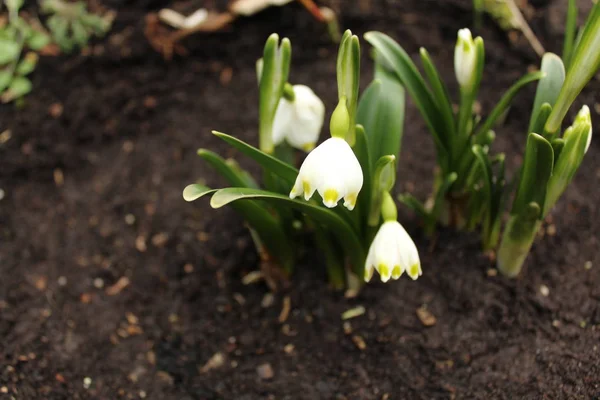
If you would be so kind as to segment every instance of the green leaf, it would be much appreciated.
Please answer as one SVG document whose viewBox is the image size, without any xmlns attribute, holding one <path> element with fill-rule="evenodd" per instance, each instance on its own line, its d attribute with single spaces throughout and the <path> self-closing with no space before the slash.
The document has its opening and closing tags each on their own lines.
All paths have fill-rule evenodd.
<svg viewBox="0 0 600 400">
<path fill-rule="evenodd" d="M 453 172 L 446 176 L 437 190 L 434 202 L 434 205 L 430 213 L 430 217 L 426 221 L 426 233 L 429 235 L 433 234 L 437 222 L 440 218 L 441 213 L 445 202 L 446 196 L 448 192 L 458 177 L 457 173 Z"/>
<path fill-rule="evenodd" d="M 255 161 L 267 170 L 284 179 L 288 184 L 293 185 L 298 174 L 298 170 L 292 166 L 283 162 L 276 158 L 257 149 L 234 137 L 214 130 L 212 133 Z"/>
<path fill-rule="evenodd" d="M 400 82 L 407 90 L 424 118 L 427 125 L 433 136 L 437 149 L 439 159 L 443 169 L 450 145 L 451 137 L 449 137 L 434 99 L 417 68 L 408 54 L 392 39 L 388 36 L 379 32 L 369 32 L 365 34 L 365 39 L 376 49 L 378 54 L 384 58 L 386 62 L 393 70 Z"/>
<path fill-rule="evenodd" d="M 349 130 L 346 140 L 352 146 L 355 140 L 355 132 L 356 110 L 358 99 L 360 72 L 360 44 L 357 36 L 351 34 L 351 31 L 347 30 L 344 34 L 340 45 L 336 67 L 338 86 L 338 101 L 345 97 L 346 99 L 346 106 L 350 117 Z"/>
<path fill-rule="evenodd" d="M 17 75 L 24 76 L 30 74 L 35 68 L 37 64 L 38 58 L 37 53 L 29 52 L 18 64 L 15 71 Z"/>
<path fill-rule="evenodd" d="M 353 211 L 359 213 L 361 221 L 366 221 L 370 209 L 371 199 L 371 190 L 372 182 L 370 154 L 366 133 L 362 125 L 357 125 L 355 129 L 356 138 L 353 150 L 360 164 L 363 174 L 363 185 L 357 200 L 357 210 Z"/>
<path fill-rule="evenodd" d="M 555 145 L 560 154 L 556 156 L 553 173 L 548 183 L 548 190 L 544 207 L 544 215 L 546 215 L 552 208 L 571 182 L 582 162 L 586 152 L 589 138 L 592 133 L 591 125 L 587 124 L 576 124 L 568 129 L 563 136 L 562 145 L 560 141 L 553 141 L 553 147 Z"/>
<path fill-rule="evenodd" d="M 551 145 L 545 138 L 538 134 L 534 133 L 530 133 L 528 137 L 521 174 L 519 185 L 511 214 L 521 215 L 528 208 L 530 203 L 537 203 L 542 210 L 544 207 L 548 182 L 552 174 L 554 161 L 553 150 Z"/>
<path fill-rule="evenodd" d="M 6 39 L 0 39 L 0 66 L 2 66 L 13 62 L 17 60 L 21 51 L 21 47 L 17 42 Z"/>
<path fill-rule="evenodd" d="M 204 149 L 199 149 L 197 154 L 211 165 L 222 176 L 227 180 L 230 185 L 234 186 L 247 187 L 246 182 L 239 174 L 230 167 L 224 159 L 217 154 L 211 151 Z"/>
<path fill-rule="evenodd" d="M 434 99 L 442 115 L 444 123 L 448 130 L 448 135 L 453 136 L 455 127 L 454 114 L 448 90 L 445 84 L 442 80 L 436 67 L 426 49 L 422 47 L 420 50 L 420 55 L 424 70 L 433 93 Z"/>
<path fill-rule="evenodd" d="M 211 200 L 211 206 L 214 208 L 219 208 L 233 202 L 241 200 L 256 199 L 282 204 L 305 213 L 315 221 L 327 227 L 330 231 L 335 233 L 340 243 L 351 260 L 355 273 L 359 276 L 364 276 L 364 264 L 366 255 L 362 244 L 350 225 L 336 213 L 331 210 L 298 200 L 293 200 L 286 196 L 260 190 L 244 188 L 227 188 L 220 190 L 214 194 Z"/>
<path fill-rule="evenodd" d="M 373 176 L 371 182 L 372 187 L 371 192 L 371 204 L 368 221 L 368 226 L 379 226 L 382 198 L 384 192 L 388 192 L 394 187 L 396 176 L 396 169 L 395 156 L 391 155 L 387 155 L 379 158 L 373 169 Z"/>
<path fill-rule="evenodd" d="M 9 85 L 12 79 L 13 75 L 12 71 L 8 70 L 10 69 L 6 69 L 4 70 L 0 70 L 0 93 L 2 93 Z"/>
<path fill-rule="evenodd" d="M 488 131 L 493 128 L 494 125 L 497 120 L 509 107 L 517 93 L 526 85 L 540 79 L 544 76 L 543 72 L 539 71 L 537 72 L 533 72 L 526 75 L 521 78 L 510 87 L 505 93 L 485 121 L 477 131 L 476 136 L 487 134 Z"/>
<path fill-rule="evenodd" d="M 24 77 L 15 77 L 10 84 L 7 90 L 1 95 L 2 102 L 7 103 L 14 100 L 19 98 L 29 93 L 32 89 L 32 84 L 30 80 Z"/>
<path fill-rule="evenodd" d="M 411 194 L 408 193 L 398 196 L 398 200 L 403 204 L 412 210 L 420 219 L 424 221 L 425 225 L 428 226 L 432 223 L 435 225 L 436 221 L 431 215 L 431 214 L 419 200 Z"/>
<path fill-rule="evenodd" d="M 185 201 L 190 202 L 198 199 L 206 195 L 211 194 L 217 191 L 219 189 L 211 189 L 203 185 L 199 184 L 190 184 L 184 188 L 183 197 Z"/>
<path fill-rule="evenodd" d="M 553 110 L 546 124 L 545 131 L 551 134 L 556 134 L 559 130 L 566 114 L 574 101 L 585 86 L 596 73 L 600 67 L 600 3 L 596 2 L 591 11 L 582 32 L 581 37 L 573 53 L 566 77 L 558 98 L 553 106 Z"/>
<path fill-rule="evenodd" d="M 365 128 L 372 165 L 383 156 L 391 154 L 399 158 L 403 133 L 405 109 L 405 91 L 395 78 L 377 63 L 377 77 L 364 92 L 359 103 L 356 121 Z"/>
<path fill-rule="evenodd" d="M 270 212 L 252 200 L 232 205 L 235 210 L 241 214 L 248 224 L 256 233 L 269 251 L 279 261 L 286 271 L 291 271 L 293 263 L 293 250 L 290 244 L 286 233 L 280 223 Z M 220 191 L 219 189 L 211 189 L 203 185 L 197 184 L 191 184 L 186 187 L 183 192 L 183 197 L 185 201 L 191 202 L 200 198 Z"/>
<path fill-rule="evenodd" d="M 283 38 L 279 47 L 279 36 L 273 33 L 266 41 L 263 54 L 263 60 L 262 75 L 259 84 L 259 127 L 260 149 L 267 153 L 272 153 L 274 150 L 272 139 L 273 120 L 286 83 L 288 79 L 291 56 L 291 43 L 287 38 Z"/>
<path fill-rule="evenodd" d="M 77 20 L 71 22 L 71 28 L 73 36 L 73 40 L 81 47 L 85 47 L 89 40 L 90 34 L 81 22 Z"/>
<path fill-rule="evenodd" d="M 528 132 L 532 132 L 544 135 L 544 127 L 550 114 L 551 114 L 552 108 L 549 103 L 543 103 L 537 112 L 537 117 L 534 121 L 533 126 L 532 124 Z"/>
<path fill-rule="evenodd" d="M 31 34 L 27 40 L 27 46 L 32 50 L 37 51 L 43 48 L 51 42 L 50 36 L 44 32 L 36 31 L 37 30 L 32 30 Z"/>
<path fill-rule="evenodd" d="M 511 215 L 506 225 L 497 254 L 497 262 L 498 270 L 504 275 L 510 277 L 516 277 L 520 272 L 541 224 L 540 218 L 541 214 L 541 210 L 538 204 L 533 202 L 526 205 L 521 214 L 515 215 Z"/>
<path fill-rule="evenodd" d="M 566 18 L 565 29 L 565 34 L 563 48 L 562 58 L 565 64 L 568 68 L 575 44 L 577 25 L 578 9 L 576 0 L 568 0 L 567 14 Z"/>
<path fill-rule="evenodd" d="M 561 59 L 556 55 L 552 53 L 545 53 L 542 59 L 541 68 L 541 72 L 545 73 L 538 83 L 533 107 L 529 124 L 528 133 L 535 132 L 539 134 L 544 134 L 543 130 L 536 130 L 534 127 L 537 121 L 539 113 L 543 104 L 548 103 L 551 107 L 555 104 L 565 79 L 565 68 Z"/>
</svg>

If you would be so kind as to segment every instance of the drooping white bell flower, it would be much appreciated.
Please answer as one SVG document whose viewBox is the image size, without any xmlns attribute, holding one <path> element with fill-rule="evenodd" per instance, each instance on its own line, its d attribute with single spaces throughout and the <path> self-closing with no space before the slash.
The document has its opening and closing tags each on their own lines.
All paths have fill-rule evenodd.
<svg viewBox="0 0 600 400">
<path fill-rule="evenodd" d="M 293 199 L 303 194 L 305 200 L 309 200 L 316 190 L 321 195 L 325 206 L 331 208 L 336 206 L 340 199 L 344 198 L 344 206 L 350 210 L 354 208 L 363 183 L 363 174 L 360 164 L 351 148 L 343 138 L 333 137 L 324 142 L 308 154 L 301 167 L 297 178 L 289 196 Z"/>
<path fill-rule="evenodd" d="M 477 50 L 469 28 L 459 29 L 457 42 L 455 47 L 454 60 L 454 67 L 457 80 L 461 87 L 461 88 L 470 89 L 475 79 L 477 55 Z"/>
<path fill-rule="evenodd" d="M 281 144 L 285 139 L 292 147 L 306 151 L 309 151 L 313 149 L 317 141 L 323 125 L 325 114 L 325 107 L 323 103 L 310 88 L 304 85 L 293 85 L 294 100 L 290 101 L 282 97 L 277 108 L 273 124 L 273 143 L 277 145 Z"/>
<path fill-rule="evenodd" d="M 396 280 L 406 271 L 409 276 L 415 281 L 422 273 L 418 251 L 413 241 L 406 231 L 399 222 L 394 220 L 384 222 L 377 233 L 370 247 L 365 265 L 365 281 L 369 282 L 373 275 L 375 269 L 378 271 L 382 282 L 386 282 L 391 278 Z"/>
</svg>

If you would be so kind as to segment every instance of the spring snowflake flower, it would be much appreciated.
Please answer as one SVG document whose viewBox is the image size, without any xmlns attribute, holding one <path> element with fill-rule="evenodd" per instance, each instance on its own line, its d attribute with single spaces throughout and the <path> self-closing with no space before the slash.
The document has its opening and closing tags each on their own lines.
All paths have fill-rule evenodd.
<svg viewBox="0 0 600 400">
<path fill-rule="evenodd" d="M 459 30 L 458 34 L 458 38 L 455 49 L 454 58 L 454 65 L 456 77 L 458 82 L 462 88 L 469 89 L 475 80 L 477 53 L 476 47 L 470 31 L 468 28 Z"/>
<path fill-rule="evenodd" d="M 309 200 L 316 190 L 321 196 L 326 207 L 332 208 L 336 206 L 340 199 L 344 198 L 344 206 L 350 210 L 354 209 L 358 196 L 363 184 L 363 175 L 361 167 L 352 149 L 344 139 L 337 137 L 332 137 L 324 142 L 308 154 L 300 169 L 298 176 L 289 196 L 293 199 L 303 194 L 305 200 Z"/>
<path fill-rule="evenodd" d="M 396 280 L 406 271 L 409 276 L 415 281 L 422 273 L 418 251 L 413 241 L 401 224 L 395 220 L 383 222 L 370 247 L 366 261 L 365 268 L 365 281 L 370 281 L 375 269 L 379 274 L 382 282 L 386 282 L 391 278 Z"/>
<path fill-rule="evenodd" d="M 317 141 L 323 125 L 325 114 L 325 107 L 323 103 L 309 87 L 302 85 L 293 85 L 294 100 L 290 101 L 282 97 L 277 108 L 273 124 L 273 143 L 278 146 L 285 140 L 293 147 L 302 150 L 309 151 L 313 149 Z"/>
</svg>

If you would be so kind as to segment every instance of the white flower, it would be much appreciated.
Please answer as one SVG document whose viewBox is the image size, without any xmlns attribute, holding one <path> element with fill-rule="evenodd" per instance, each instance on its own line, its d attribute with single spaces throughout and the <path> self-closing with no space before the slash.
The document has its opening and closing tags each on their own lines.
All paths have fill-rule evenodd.
<svg viewBox="0 0 600 400">
<path fill-rule="evenodd" d="M 180 13 L 170 9 L 161 9 L 158 14 L 159 17 L 162 21 L 176 29 L 190 29 L 200 25 L 207 19 L 208 15 L 208 11 L 202 8 L 197 10 L 193 13 L 186 17 Z"/>
<path fill-rule="evenodd" d="M 277 108 L 273 124 L 273 144 L 278 145 L 285 140 L 293 147 L 307 151 L 312 150 L 317 141 L 323 125 L 325 114 L 325 107 L 323 103 L 309 87 L 302 85 L 293 85 L 294 97 L 294 101 L 291 102 L 282 97 Z"/>
<path fill-rule="evenodd" d="M 365 281 L 370 281 L 375 269 L 379 273 L 382 282 L 386 282 L 391 278 L 396 280 L 406 271 L 409 276 L 415 281 L 422 273 L 418 251 L 413 241 L 400 223 L 394 220 L 384 222 L 375 237 L 370 247 L 365 265 Z"/>
<path fill-rule="evenodd" d="M 293 199 L 299 196 L 303 193 L 305 200 L 309 200 L 316 190 L 322 196 L 324 205 L 330 208 L 335 207 L 340 199 L 344 198 L 344 205 L 351 211 L 354 207 L 363 183 L 363 175 L 361 167 L 352 149 L 344 139 L 333 137 L 324 142 L 308 154 L 300 169 L 298 176 L 289 196 Z"/>
<path fill-rule="evenodd" d="M 454 66 L 457 80 L 461 87 L 470 88 L 473 83 L 475 76 L 476 70 L 477 53 L 475 44 L 469 29 L 465 28 L 458 31 L 458 38 L 455 49 L 454 60 Z"/>
<path fill-rule="evenodd" d="M 588 106 L 584 105 L 577 115 L 573 124 L 573 128 L 579 124 L 586 124 L 589 128 L 589 132 L 586 144 L 585 152 L 586 154 L 591 144 L 592 134 L 592 123 L 591 119 L 590 110 Z"/>
</svg>

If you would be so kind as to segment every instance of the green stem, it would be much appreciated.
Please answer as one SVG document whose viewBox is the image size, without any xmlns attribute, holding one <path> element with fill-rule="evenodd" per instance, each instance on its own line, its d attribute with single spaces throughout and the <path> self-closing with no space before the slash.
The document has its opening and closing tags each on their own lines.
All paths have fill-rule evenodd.
<svg viewBox="0 0 600 400">
<path fill-rule="evenodd" d="M 518 215 L 511 215 L 504 231 L 498 252 L 497 263 L 498 270 L 507 277 L 516 277 L 521 272 L 522 267 L 535 239 L 537 233 L 541 225 L 541 221 L 525 219 Z"/>
</svg>

